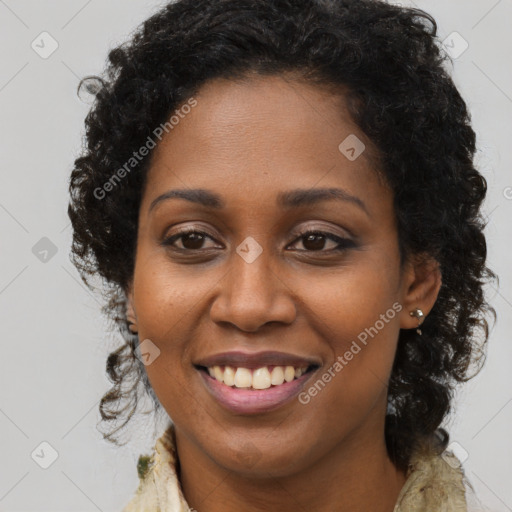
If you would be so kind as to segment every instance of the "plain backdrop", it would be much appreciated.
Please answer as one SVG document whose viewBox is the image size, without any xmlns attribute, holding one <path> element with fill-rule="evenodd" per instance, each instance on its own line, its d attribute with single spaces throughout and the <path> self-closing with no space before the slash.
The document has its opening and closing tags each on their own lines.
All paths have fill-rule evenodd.
<svg viewBox="0 0 512 512">
<path fill-rule="evenodd" d="M 96 429 L 99 399 L 110 386 L 104 372 L 107 353 L 120 341 L 119 335 L 107 333 L 107 325 L 100 313 L 100 298 L 85 289 L 69 259 L 71 231 L 67 214 L 69 173 L 81 147 L 84 119 L 90 106 L 76 96 L 79 78 L 103 71 L 108 49 L 125 40 L 133 29 L 165 2 L 146 0 L 0 0 L 0 236 L 0 322 L 2 334 L 0 365 L 0 511 L 119 511 L 132 495 L 138 482 L 135 464 L 139 454 L 152 445 L 155 435 L 149 423 L 152 417 L 138 419 L 132 428 L 133 442 L 119 449 L 106 443 Z M 512 235 L 512 190 L 511 157 L 512 72 L 509 58 L 512 52 L 512 0 L 416 0 L 415 5 L 433 14 L 439 25 L 441 40 L 446 40 L 454 55 L 453 76 L 470 108 L 478 140 L 477 165 L 488 181 L 489 191 L 485 206 L 490 266 L 500 275 L 500 288 L 489 288 L 489 296 L 499 318 L 491 333 L 487 361 L 482 373 L 459 391 L 453 414 L 446 423 L 459 454 L 465 457 L 464 466 L 482 501 L 494 512 L 512 511 L 512 346 L 509 339 L 512 326 L 512 270 L 510 254 Z"/>
</svg>

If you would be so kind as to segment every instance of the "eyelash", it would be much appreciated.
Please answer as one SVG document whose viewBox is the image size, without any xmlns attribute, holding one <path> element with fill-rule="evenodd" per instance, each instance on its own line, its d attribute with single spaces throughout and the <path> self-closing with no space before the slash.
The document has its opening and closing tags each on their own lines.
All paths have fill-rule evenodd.
<svg viewBox="0 0 512 512">
<path fill-rule="evenodd" d="M 332 249 L 326 250 L 321 249 L 316 251 L 304 249 L 298 252 L 321 253 L 341 252 L 351 247 L 354 247 L 354 242 L 349 239 L 340 237 L 331 233 L 318 230 L 308 230 L 298 234 L 294 241 L 294 242 L 304 238 L 309 235 L 319 235 L 338 243 L 338 246 Z M 199 234 L 214 240 L 214 238 L 207 233 L 193 228 L 184 228 L 175 234 L 163 240 L 162 245 L 181 252 L 198 252 L 205 249 L 190 249 L 178 248 L 171 246 L 175 241 L 186 235 L 195 234 Z"/>
</svg>

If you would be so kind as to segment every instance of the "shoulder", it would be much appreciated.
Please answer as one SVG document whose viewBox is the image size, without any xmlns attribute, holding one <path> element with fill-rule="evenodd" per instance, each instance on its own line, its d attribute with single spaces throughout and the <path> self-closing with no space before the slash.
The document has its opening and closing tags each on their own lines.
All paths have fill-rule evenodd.
<svg viewBox="0 0 512 512">
<path fill-rule="evenodd" d="M 139 485 L 134 496 L 121 512 L 188 512 L 190 509 L 185 501 L 177 478 L 176 465 L 177 461 L 176 457 L 174 432 L 172 425 L 156 442 L 151 455 L 141 455 L 138 460 L 137 467 L 139 478 Z"/>
<path fill-rule="evenodd" d="M 445 450 L 440 453 L 427 446 L 422 444 L 413 455 L 409 464 L 408 477 L 399 495 L 394 512 L 422 512 L 428 510 L 439 512 L 476 512 L 485 510 L 479 502 L 459 460 L 451 450 Z"/>
</svg>

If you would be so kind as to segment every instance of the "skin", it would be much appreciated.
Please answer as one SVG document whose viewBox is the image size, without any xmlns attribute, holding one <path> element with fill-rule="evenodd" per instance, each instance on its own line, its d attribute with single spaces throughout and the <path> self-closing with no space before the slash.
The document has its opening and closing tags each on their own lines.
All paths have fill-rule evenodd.
<svg viewBox="0 0 512 512">
<path fill-rule="evenodd" d="M 158 398 L 175 424 L 181 483 L 188 504 L 199 512 L 335 510 L 391 512 L 407 476 L 394 467 L 386 452 L 384 435 L 387 389 L 400 329 L 415 329 L 419 322 L 408 313 L 418 307 L 427 315 L 435 301 L 442 281 L 436 263 L 429 259 L 400 263 L 392 191 L 379 179 L 370 157 L 372 144 L 350 118 L 342 96 L 297 80 L 277 77 L 253 77 L 237 82 L 219 79 L 206 83 L 195 97 L 198 104 L 162 140 L 154 151 L 140 210 L 135 271 L 128 291 L 129 312 L 141 340 L 150 339 L 162 352 L 145 370 Z M 275 411 L 253 415 L 234 414 L 215 402 L 192 363 L 211 354 L 237 349 L 252 352 L 276 350 L 319 359 L 322 364 L 305 386 L 307 390 L 344 353 L 364 330 L 374 325 L 396 302 L 403 307 L 306 406 L 295 399 Z M 339 187 L 363 201 L 367 212 L 353 202 L 330 200 L 286 210 L 276 204 L 276 195 L 284 190 Z M 166 191 L 201 187 L 221 195 L 226 207 L 218 210 L 181 199 L 165 200 L 150 212 L 151 202 Z M 337 148 L 349 134 L 355 134 L 368 148 L 356 161 L 349 161 Z M 181 237 L 173 246 L 189 250 L 180 252 L 161 243 L 181 228 L 191 226 L 207 235 L 202 243 Z M 311 242 L 299 235 L 311 228 L 351 240 L 353 244 L 336 253 L 337 242 L 326 238 Z M 253 263 L 247 263 L 235 250 L 248 236 L 256 239 L 263 251 Z"/>
</svg>

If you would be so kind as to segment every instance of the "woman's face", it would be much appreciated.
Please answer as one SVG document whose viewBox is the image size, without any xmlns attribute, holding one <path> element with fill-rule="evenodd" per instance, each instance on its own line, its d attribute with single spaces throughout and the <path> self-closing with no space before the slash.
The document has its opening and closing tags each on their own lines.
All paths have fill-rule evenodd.
<svg viewBox="0 0 512 512">
<path fill-rule="evenodd" d="M 267 77 L 240 83 L 213 80 L 201 89 L 188 113 L 183 115 L 155 149 L 140 210 L 135 272 L 129 295 L 147 364 L 146 369 L 153 389 L 175 424 L 178 435 L 205 464 L 215 464 L 238 473 L 286 475 L 311 465 L 340 447 L 357 452 L 358 446 L 382 443 L 388 383 L 400 328 L 415 328 L 418 322 L 408 314 L 417 306 L 429 311 L 412 267 L 407 264 L 401 272 L 392 193 L 379 179 L 368 158 L 370 143 L 350 119 L 341 97 L 299 82 Z M 285 367 L 308 368 L 306 373 L 288 382 L 292 373 Z M 221 383 L 202 366 L 216 366 Z M 196 234 L 176 236 L 185 229 Z M 180 191 L 181 196 L 170 197 L 170 191 Z"/>
</svg>

